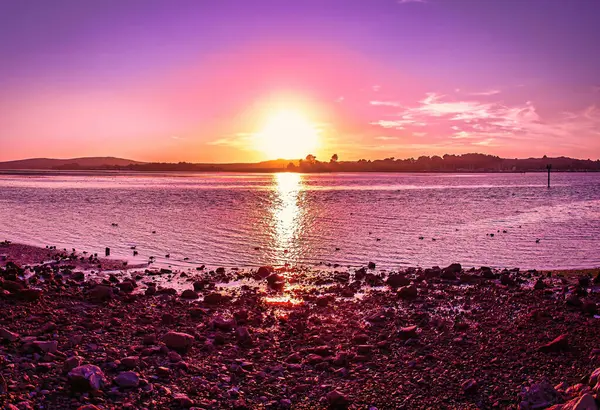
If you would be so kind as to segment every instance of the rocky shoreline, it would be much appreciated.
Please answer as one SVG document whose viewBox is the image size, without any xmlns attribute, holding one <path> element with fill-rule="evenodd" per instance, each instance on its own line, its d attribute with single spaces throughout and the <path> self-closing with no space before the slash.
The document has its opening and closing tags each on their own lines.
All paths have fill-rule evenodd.
<svg viewBox="0 0 600 410">
<path fill-rule="evenodd" d="M 124 269 L 123 263 L 52 249 L 24 251 L 23 245 L 5 244 L 0 251 L 9 255 L 0 265 L 0 404 L 8 409 L 287 409 L 396 409 L 445 408 L 596 409 L 600 401 L 600 317 L 600 273 L 596 270 L 573 273 L 480 269 L 463 270 L 457 263 L 445 268 L 410 269 L 400 272 L 379 271 L 374 263 L 359 269 L 262 268 L 255 270 L 219 269 L 176 272 L 165 269 Z"/>
</svg>

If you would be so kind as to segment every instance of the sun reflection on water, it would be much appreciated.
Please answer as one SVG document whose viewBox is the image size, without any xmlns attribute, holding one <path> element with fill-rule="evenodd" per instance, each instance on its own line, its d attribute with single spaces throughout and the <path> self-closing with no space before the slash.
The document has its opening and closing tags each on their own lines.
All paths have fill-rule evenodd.
<svg viewBox="0 0 600 410">
<path fill-rule="evenodd" d="M 300 233 L 303 210 L 301 206 L 299 197 L 302 190 L 302 175 L 295 173 L 279 173 L 274 175 L 274 183 L 276 195 L 275 204 L 273 211 L 274 233 L 274 241 L 277 260 L 283 263 L 293 261 L 298 257 L 297 250 L 298 248 L 297 243 Z"/>
</svg>

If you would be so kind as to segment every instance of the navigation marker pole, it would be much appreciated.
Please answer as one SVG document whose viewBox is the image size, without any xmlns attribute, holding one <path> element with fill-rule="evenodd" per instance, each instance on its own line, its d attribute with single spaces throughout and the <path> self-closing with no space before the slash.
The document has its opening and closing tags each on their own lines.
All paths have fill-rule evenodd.
<svg viewBox="0 0 600 410">
<path fill-rule="evenodd" d="M 547 168 L 548 174 L 548 183 L 547 187 L 550 188 L 550 180 L 551 166 L 552 168 L 551 164 L 548 164 L 546 168 Z"/>
</svg>

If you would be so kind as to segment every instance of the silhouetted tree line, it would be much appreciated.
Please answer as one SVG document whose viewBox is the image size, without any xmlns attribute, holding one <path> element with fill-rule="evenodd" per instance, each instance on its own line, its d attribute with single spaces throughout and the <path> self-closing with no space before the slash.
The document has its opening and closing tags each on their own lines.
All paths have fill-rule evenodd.
<svg viewBox="0 0 600 410">
<path fill-rule="evenodd" d="M 546 171 L 546 165 L 551 164 L 553 171 L 575 172 L 594 171 L 600 171 L 600 160 L 582 160 L 565 157 L 547 158 L 508 159 L 484 154 L 470 153 L 461 155 L 427 156 L 421 156 L 417 158 L 399 159 L 392 157 L 376 160 L 340 161 L 337 154 L 333 154 L 328 161 L 319 161 L 315 155 L 309 154 L 305 159 L 294 161 L 277 160 L 258 163 L 224 164 L 200 164 L 183 162 L 175 163 L 140 163 L 124 166 L 82 167 L 76 163 L 68 164 L 53 168 L 60 170 L 80 170 L 84 169 L 113 170 L 148 172 L 166 172 L 170 171 L 191 172 L 218 172 L 222 171 L 237 172 L 269 172 L 285 170 L 295 172 L 445 172 L 533 172 Z"/>
</svg>

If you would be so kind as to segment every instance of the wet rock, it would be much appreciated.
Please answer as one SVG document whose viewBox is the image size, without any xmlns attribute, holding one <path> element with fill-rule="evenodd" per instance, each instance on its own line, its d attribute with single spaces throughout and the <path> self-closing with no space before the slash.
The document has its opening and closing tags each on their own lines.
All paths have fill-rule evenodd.
<svg viewBox="0 0 600 410">
<path fill-rule="evenodd" d="M 555 352 L 567 350 L 569 348 L 568 335 L 564 334 L 559 336 L 550 342 L 542 346 L 538 349 L 542 352 Z"/>
<path fill-rule="evenodd" d="M 535 282 L 534 287 L 534 289 L 537 290 L 543 290 L 548 287 L 547 286 L 544 281 L 540 278 Z"/>
<path fill-rule="evenodd" d="M 373 262 L 369 262 L 368 265 L 368 269 L 373 270 L 377 269 L 376 268 L 376 264 Z"/>
<path fill-rule="evenodd" d="M 454 280 L 457 278 L 457 274 L 458 274 L 462 271 L 462 267 L 459 263 L 454 263 L 445 268 L 441 271 L 440 277 L 443 279 L 450 280 Z"/>
<path fill-rule="evenodd" d="M 350 401 L 347 396 L 343 394 L 337 390 L 334 390 L 327 393 L 326 398 L 330 408 L 333 409 L 345 409 L 349 407 Z"/>
<path fill-rule="evenodd" d="M 89 291 L 88 296 L 89 299 L 96 302 L 104 302 L 109 300 L 113 298 L 113 291 L 110 286 L 102 285 L 96 285 Z"/>
<path fill-rule="evenodd" d="M 410 280 L 405 277 L 404 275 L 400 274 L 391 274 L 386 281 L 387 285 L 393 288 L 397 288 L 410 285 Z"/>
<path fill-rule="evenodd" d="M 18 293 L 19 298 L 26 301 L 31 302 L 39 300 L 42 296 L 43 295 L 43 291 L 39 289 L 35 289 L 27 288 L 29 289 L 24 289 L 19 292 Z"/>
<path fill-rule="evenodd" d="M 95 391 L 100 389 L 106 382 L 104 374 L 99 367 L 89 364 L 73 368 L 68 374 L 69 383 L 74 391 Z"/>
<path fill-rule="evenodd" d="M 204 297 L 204 303 L 211 305 L 216 305 L 222 303 L 224 300 L 223 294 L 215 292 L 209 294 Z"/>
<path fill-rule="evenodd" d="M 414 285 L 408 285 L 410 286 L 405 286 L 400 288 L 397 293 L 398 297 L 402 299 L 409 300 L 411 300 L 417 298 L 418 294 L 418 290 L 417 289 Z"/>
<path fill-rule="evenodd" d="M 360 281 L 364 279 L 367 273 L 365 268 L 364 267 L 359 269 L 355 271 L 355 280 Z"/>
<path fill-rule="evenodd" d="M 282 289 L 285 284 L 285 278 L 281 275 L 277 273 L 273 273 L 267 277 L 266 280 L 269 287 L 275 289 Z"/>
<path fill-rule="evenodd" d="M 591 282 L 591 278 L 588 276 L 581 276 L 579 277 L 578 278 L 578 283 L 580 287 L 586 288 L 590 286 Z"/>
<path fill-rule="evenodd" d="M 506 274 L 502 274 L 500 277 L 500 283 L 505 286 L 515 286 L 516 284 L 515 280 L 510 277 L 510 275 Z"/>
<path fill-rule="evenodd" d="M 194 336 L 184 333 L 171 331 L 163 336 L 163 341 L 167 347 L 175 350 L 182 351 L 189 349 L 192 345 L 194 341 Z"/>
<path fill-rule="evenodd" d="M 325 307 L 329 305 L 333 298 L 329 296 L 320 296 L 316 299 L 315 304 L 320 307 Z"/>
<path fill-rule="evenodd" d="M 134 388 L 138 387 L 140 382 L 139 377 L 136 372 L 130 371 L 126 371 L 120 373 L 114 380 L 115 384 L 122 388 Z"/>
<path fill-rule="evenodd" d="M 187 289 L 183 291 L 181 295 L 181 298 L 186 299 L 198 299 L 199 297 L 199 296 L 195 291 L 190 289 Z"/>
<path fill-rule="evenodd" d="M 19 339 L 19 335 L 4 328 L 0 328 L 0 340 L 5 340 L 10 342 L 14 342 L 18 340 Z"/>
<path fill-rule="evenodd" d="M 269 266 L 261 266 L 256 273 L 255 278 L 255 279 L 262 280 L 266 279 L 274 270 L 273 267 Z"/>
<path fill-rule="evenodd" d="M 117 284 L 117 286 L 121 291 L 126 293 L 130 293 L 134 291 L 136 286 L 135 282 L 131 280 L 127 280 Z"/>
</svg>

